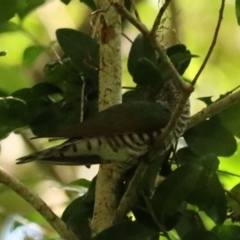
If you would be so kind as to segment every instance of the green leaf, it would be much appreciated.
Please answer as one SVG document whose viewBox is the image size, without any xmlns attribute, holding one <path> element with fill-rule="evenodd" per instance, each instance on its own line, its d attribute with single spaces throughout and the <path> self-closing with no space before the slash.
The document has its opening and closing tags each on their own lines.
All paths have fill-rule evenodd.
<svg viewBox="0 0 240 240">
<path fill-rule="evenodd" d="M 149 240 L 150 238 L 151 237 L 158 236 L 158 232 L 152 230 L 137 222 L 132 222 L 128 221 L 113 226 L 105 230 L 91 239 L 92 240 L 141 240 Z"/>
<path fill-rule="evenodd" d="M 233 221 L 234 221 L 240 217 L 240 203 L 239 205 L 240 199 L 240 183 L 239 183 L 233 187 L 227 195 L 226 200 L 227 198 L 227 205 L 229 209 L 231 209 L 232 212 L 231 217 Z"/>
<path fill-rule="evenodd" d="M 92 217 L 93 209 L 93 205 L 92 203 L 88 203 L 84 201 L 84 196 L 81 196 L 71 202 L 64 211 L 61 218 L 62 218 L 63 221 L 67 223 L 69 219 L 73 217 L 74 216 L 81 216 L 87 220 Z"/>
<path fill-rule="evenodd" d="M 26 126 L 29 122 L 29 112 L 26 103 L 20 99 L 14 98 L 8 98 L 4 99 L 0 99 L 0 119 L 1 125 L 6 127 L 9 128 L 18 128 Z"/>
<path fill-rule="evenodd" d="M 237 19 L 238 25 L 240 25 L 240 0 L 236 0 L 235 3 L 235 11 Z"/>
<path fill-rule="evenodd" d="M 20 11 L 18 14 L 20 18 L 20 19 L 24 19 L 30 12 L 34 10 L 38 7 L 42 5 L 47 1 L 45 0 L 32 0 L 27 2 L 29 2 L 29 3 L 24 10 Z"/>
<path fill-rule="evenodd" d="M 213 228 L 211 231 L 212 232 L 216 235 L 217 235 L 220 240 L 240 240 L 240 227 L 235 225 L 224 225 L 220 226 L 218 225 L 214 227 Z"/>
<path fill-rule="evenodd" d="M 28 66 L 32 66 L 35 62 L 35 61 L 39 55 L 45 51 L 45 48 L 41 46 L 31 46 L 29 47 L 24 50 L 23 57 L 23 65 Z"/>
<path fill-rule="evenodd" d="M 171 46 L 170 48 L 166 49 L 166 53 L 175 67 L 178 71 L 181 76 L 185 71 L 189 65 L 191 61 L 191 58 L 196 57 L 198 57 L 196 55 L 192 55 L 189 50 L 187 50 L 185 45 L 181 44 L 176 44 L 178 45 Z M 159 69 L 162 74 L 163 79 L 164 78 L 167 76 L 169 76 L 169 71 L 166 67 L 165 63 L 161 61 L 160 57 L 159 59 L 159 64 L 158 62 Z"/>
<path fill-rule="evenodd" d="M 78 179 L 69 183 L 68 185 L 73 185 L 77 186 L 75 185 L 81 186 L 87 188 L 91 187 L 90 186 L 90 183 L 92 183 L 88 180 L 83 178 L 79 178 L 81 179 Z"/>
<path fill-rule="evenodd" d="M 67 5 L 72 1 L 70 0 L 59 0 L 62 2 Z"/>
<path fill-rule="evenodd" d="M 195 164 L 187 164 L 189 165 L 184 165 L 178 168 L 169 175 L 157 188 L 153 196 L 152 201 L 152 205 L 154 212 L 157 217 L 162 216 L 163 212 L 169 215 L 173 214 L 187 198 L 191 192 L 199 178 L 201 172 L 203 168 L 199 165 Z"/>
<path fill-rule="evenodd" d="M 0 58 L 2 56 L 6 56 L 7 55 L 7 51 L 1 51 L 0 54 Z"/>
<path fill-rule="evenodd" d="M 239 102 L 235 104 L 234 105 L 229 107 L 220 113 L 218 114 L 221 121 L 224 126 L 232 133 L 239 138 L 240 138 L 240 121 L 237 120 L 240 119 L 240 102 Z"/>
<path fill-rule="evenodd" d="M 201 101 L 203 102 L 208 106 L 213 103 L 212 98 L 212 96 L 207 96 L 209 97 L 202 97 L 197 99 Z"/>
<path fill-rule="evenodd" d="M 88 203 L 84 201 L 84 196 L 83 196 L 76 199 L 71 203 L 68 206 L 63 213 L 62 218 L 62 219 L 67 225 L 79 238 L 84 240 L 89 238 L 91 234 L 91 231 L 89 225 L 89 220 L 92 216 L 93 212 L 93 205 L 92 203 Z"/>
<path fill-rule="evenodd" d="M 184 164 L 195 163 L 199 164 L 199 156 L 198 156 L 192 151 L 191 150 L 189 147 L 183 147 L 185 148 L 180 148 L 177 152 L 176 154 L 177 158 L 177 162 L 181 164 Z"/>
<path fill-rule="evenodd" d="M 206 229 L 205 228 L 203 223 L 202 220 L 197 212 L 191 210 L 183 209 L 185 210 L 181 211 L 181 216 L 175 228 L 181 240 L 186 234 L 187 233 L 191 231 L 202 230 Z"/>
<path fill-rule="evenodd" d="M 17 24 L 13 22 L 6 22 L 0 25 L 0 34 L 3 33 L 8 33 L 17 31 L 21 30 L 21 27 Z"/>
<path fill-rule="evenodd" d="M 135 66 L 134 70 L 132 74 L 133 78 L 133 81 L 140 86 L 153 86 L 159 83 L 161 79 L 161 76 L 158 69 L 157 68 L 153 63 L 146 58 L 139 58 Z"/>
<path fill-rule="evenodd" d="M 191 128 L 185 132 L 184 137 L 190 149 L 196 154 L 200 156 L 209 153 L 213 153 L 218 156 L 230 156 L 236 151 L 237 147 L 236 141 L 234 137 L 221 123 L 218 117 L 214 117 L 201 123 Z"/>
<path fill-rule="evenodd" d="M 16 13 L 20 12 L 21 11 L 25 8 L 26 8 L 28 4 L 28 0 L 10 0 L 12 1 L 6 0 L 1 0 L 0 3 L 0 24 L 5 22 L 14 17 Z"/>
<path fill-rule="evenodd" d="M 15 127 L 0 126 L 0 139 L 4 139 L 4 138 L 8 137 L 9 134 L 15 130 Z"/>
<path fill-rule="evenodd" d="M 206 230 L 195 230 L 188 232 L 183 239 L 184 240 L 194 240 L 192 239 L 197 240 L 220 240 L 220 238 L 218 236 L 211 232 Z"/>
<path fill-rule="evenodd" d="M 141 34 L 139 34 L 134 41 L 130 50 L 128 61 L 128 69 L 129 73 L 133 76 L 134 74 L 135 68 L 139 60 L 140 59 L 144 58 L 149 60 L 153 65 L 156 63 L 156 55 L 155 51 L 153 47 L 147 39 Z"/>
<path fill-rule="evenodd" d="M 217 224 L 224 224 L 222 223 L 226 220 L 227 210 L 227 206 L 225 194 L 223 187 L 220 182 L 217 176 L 213 176 L 210 180 L 208 186 L 209 189 L 211 193 L 213 193 L 215 196 L 215 200 L 213 204 L 210 208 L 206 209 L 205 208 L 205 213 Z"/>
<path fill-rule="evenodd" d="M 87 35 L 78 31 L 71 29 L 58 29 L 56 32 L 57 39 L 64 52 L 69 56 L 74 66 L 78 71 L 91 79 L 98 79 L 99 57 L 99 45 L 91 38 Z"/>
<path fill-rule="evenodd" d="M 90 9 L 94 11 L 98 9 L 97 8 L 95 2 L 92 0 L 81 0 L 79 1 L 87 5 Z"/>
<path fill-rule="evenodd" d="M 60 131 L 79 122 L 80 116 L 80 105 L 79 100 L 70 101 L 72 102 L 68 102 L 60 101 L 56 103 L 44 105 L 40 105 L 41 107 L 40 111 L 37 112 L 38 114 L 35 118 L 30 124 L 31 129 L 36 136 L 51 136 L 51 133 Z"/>
</svg>

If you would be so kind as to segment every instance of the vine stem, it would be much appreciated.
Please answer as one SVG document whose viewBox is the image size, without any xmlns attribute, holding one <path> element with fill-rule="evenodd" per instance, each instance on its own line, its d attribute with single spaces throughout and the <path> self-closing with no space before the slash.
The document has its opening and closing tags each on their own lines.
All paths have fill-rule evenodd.
<svg viewBox="0 0 240 240">
<path fill-rule="evenodd" d="M 219 12 L 219 17 L 217 23 L 217 24 L 212 41 L 212 42 L 210 46 L 206 56 L 200 68 L 194 78 L 192 82 L 192 85 L 195 85 L 200 75 L 204 69 L 211 55 L 216 44 L 220 28 L 223 17 L 223 14 L 225 6 L 225 0 L 222 0 L 221 6 Z"/>
</svg>

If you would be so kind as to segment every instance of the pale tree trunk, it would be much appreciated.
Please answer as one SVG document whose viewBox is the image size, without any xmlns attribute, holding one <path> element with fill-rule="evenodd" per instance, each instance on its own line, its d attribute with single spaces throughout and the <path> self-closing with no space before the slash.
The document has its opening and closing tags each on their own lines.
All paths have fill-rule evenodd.
<svg viewBox="0 0 240 240">
<path fill-rule="evenodd" d="M 100 47 L 100 60 L 99 83 L 99 111 L 103 110 L 111 106 L 121 102 L 122 74 L 121 63 L 121 19 L 111 4 L 109 0 L 98 0 L 97 5 L 100 10 L 98 14 L 100 13 L 98 29 L 99 27 Z M 101 165 L 99 171 L 97 179 L 96 190 L 94 213 L 91 225 L 93 235 L 94 235 L 111 226 L 119 202 L 118 191 L 119 186 L 122 173 L 119 167 L 111 164 L 112 165 Z M 123 2 L 119 0 L 119 4 Z"/>
</svg>

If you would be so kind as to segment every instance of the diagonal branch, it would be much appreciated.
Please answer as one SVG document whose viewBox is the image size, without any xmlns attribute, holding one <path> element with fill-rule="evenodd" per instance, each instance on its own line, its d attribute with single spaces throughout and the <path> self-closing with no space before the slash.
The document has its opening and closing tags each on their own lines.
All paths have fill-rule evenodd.
<svg viewBox="0 0 240 240">
<path fill-rule="evenodd" d="M 205 120 L 226 109 L 234 104 L 238 102 L 240 102 L 240 90 L 238 91 L 230 94 L 224 98 L 213 103 L 207 107 L 204 108 L 199 112 L 195 114 L 191 117 L 191 120 L 189 125 L 188 128 L 190 128 Z"/>
<path fill-rule="evenodd" d="M 41 214 L 63 239 L 74 240 L 78 240 L 78 239 L 68 228 L 64 222 L 53 213 L 51 209 L 47 206 L 45 202 L 41 199 L 34 193 L 19 181 L 8 173 L 2 168 L 0 166 L 0 183 L 2 183 L 11 189 L 24 199 L 37 211 Z"/>
<path fill-rule="evenodd" d="M 166 66 L 169 70 L 170 74 L 176 79 L 179 83 L 180 88 L 184 91 L 189 91 L 189 84 L 186 83 L 176 69 L 167 55 L 164 48 L 160 45 L 155 35 L 152 35 L 145 25 L 136 20 L 126 8 L 122 5 L 116 2 L 117 3 L 113 3 L 113 5 L 118 13 L 123 17 L 125 18 L 137 28 L 143 35 L 145 37 L 148 39 L 158 53 L 162 61 Z"/>
<path fill-rule="evenodd" d="M 225 4 L 225 0 L 222 0 L 221 6 L 219 12 L 219 16 L 217 24 L 213 38 L 213 39 L 207 54 L 199 70 L 194 78 L 192 82 L 192 85 L 195 85 L 199 77 L 206 65 L 212 53 L 216 43 L 220 28 L 223 17 L 224 8 Z"/>
</svg>

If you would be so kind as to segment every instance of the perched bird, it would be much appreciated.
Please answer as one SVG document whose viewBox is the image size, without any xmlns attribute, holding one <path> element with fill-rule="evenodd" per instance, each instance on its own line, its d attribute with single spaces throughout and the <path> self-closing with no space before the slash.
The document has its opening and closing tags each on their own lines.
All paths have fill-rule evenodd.
<svg viewBox="0 0 240 240">
<path fill-rule="evenodd" d="M 181 95 L 181 91 L 173 79 L 170 79 L 165 81 L 162 87 L 155 96 L 154 102 L 140 101 L 124 103 L 116 105 L 98 113 L 93 116 L 88 118 L 74 127 L 62 131 L 61 136 L 54 136 L 57 137 L 71 138 L 60 145 L 19 158 L 16 163 L 21 164 L 33 161 L 63 165 L 84 165 L 104 163 L 109 163 L 125 161 L 130 161 L 139 157 L 147 153 L 150 149 L 154 141 L 161 133 L 168 123 Z M 190 104 L 187 102 L 175 129 L 166 140 L 159 153 L 164 153 L 184 132 L 190 117 Z"/>
</svg>

